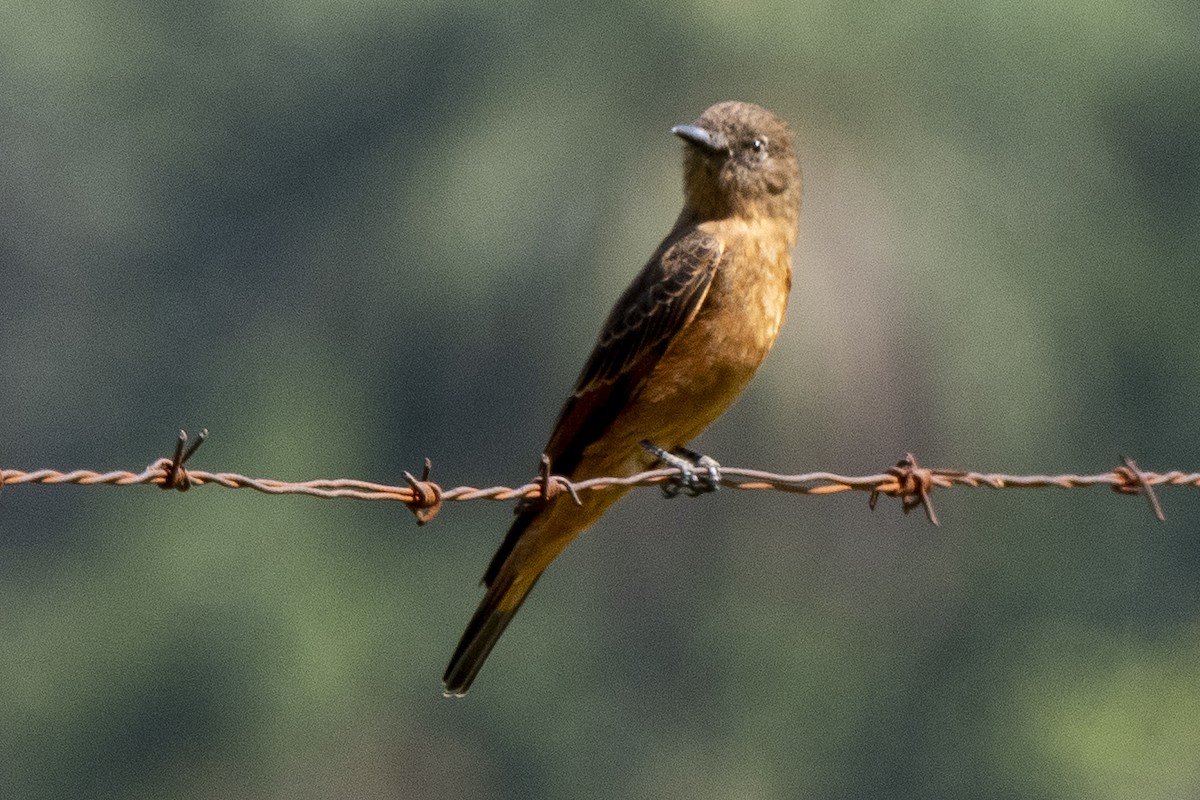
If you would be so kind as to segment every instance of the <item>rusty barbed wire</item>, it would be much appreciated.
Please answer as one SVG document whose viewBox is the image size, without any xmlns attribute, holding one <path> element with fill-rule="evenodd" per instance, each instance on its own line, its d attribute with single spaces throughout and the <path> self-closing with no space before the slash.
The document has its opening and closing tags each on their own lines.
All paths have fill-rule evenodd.
<svg viewBox="0 0 1200 800">
<path fill-rule="evenodd" d="M 253 490 L 272 495 L 294 494 L 322 498 L 399 501 L 408 507 L 422 526 L 434 518 L 445 502 L 479 500 L 508 501 L 549 499 L 566 492 L 577 505 L 583 493 L 618 487 L 666 486 L 682 477 L 679 467 L 653 469 L 626 477 L 601 477 L 575 482 L 551 473 L 550 461 L 544 455 L 538 479 L 518 487 L 459 487 L 445 489 L 430 480 L 431 462 L 426 458 L 420 479 L 404 471 L 405 487 L 345 478 L 292 482 L 266 478 L 253 478 L 230 472 L 217 473 L 184 468 L 209 433 L 204 429 L 189 448 L 187 433 L 180 431 L 172 458 L 159 458 L 140 472 L 76 470 L 70 471 L 0 469 L 0 489 L 18 485 L 150 485 L 182 491 L 207 485 Z M 959 487 L 1002 489 L 1072 489 L 1108 486 L 1117 493 L 1144 496 L 1157 519 L 1165 519 L 1154 486 L 1200 486 L 1200 473 L 1142 471 L 1128 456 L 1111 471 L 1099 474 L 1019 475 L 928 468 L 920 466 L 911 453 L 888 470 L 875 475 L 849 476 L 823 471 L 789 475 L 736 467 L 716 467 L 719 486 L 742 490 L 771 490 L 816 496 L 858 490 L 870 493 L 869 506 L 873 511 L 880 495 L 898 497 L 905 513 L 921 506 L 932 525 L 939 524 L 931 499 L 932 490 Z"/>
</svg>

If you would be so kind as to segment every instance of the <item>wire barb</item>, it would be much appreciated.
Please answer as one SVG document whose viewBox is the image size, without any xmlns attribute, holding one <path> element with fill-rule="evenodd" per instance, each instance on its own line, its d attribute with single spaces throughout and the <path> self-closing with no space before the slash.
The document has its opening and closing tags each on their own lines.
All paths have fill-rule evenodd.
<svg viewBox="0 0 1200 800">
<path fill-rule="evenodd" d="M 169 460 L 163 459 L 158 463 L 167 462 L 164 466 L 165 470 L 160 488 L 167 490 L 175 489 L 182 492 L 187 490 L 192 486 L 192 481 L 184 465 L 205 441 L 208 435 L 208 429 L 202 429 L 191 446 L 186 449 L 188 438 L 186 431 L 181 429 L 178 436 L 173 458 Z"/>
<path fill-rule="evenodd" d="M 934 485 L 934 470 L 920 467 L 914 455 L 910 452 L 885 473 L 896 479 L 894 486 L 879 486 L 871 490 L 868 502 L 869 509 L 874 511 L 879 495 L 883 493 L 901 498 L 901 509 L 906 515 L 918 506 L 922 507 L 926 514 L 928 521 L 935 526 L 941 525 L 932 506 L 931 491 Z"/>
<path fill-rule="evenodd" d="M 416 478 L 409 472 L 404 470 L 403 475 L 412 491 L 412 499 L 405 503 L 413 513 L 419 526 L 425 525 L 435 517 L 441 509 L 443 492 L 440 486 L 428 480 L 431 470 L 431 459 L 426 456 L 420 480 Z"/>
<path fill-rule="evenodd" d="M 1125 456 L 1121 456 L 1125 466 L 1115 468 L 1114 473 L 1125 480 L 1112 486 L 1114 492 L 1129 494 L 1141 494 L 1146 498 L 1152 512 L 1158 521 L 1165 522 L 1165 515 L 1161 505 L 1147 477 L 1147 473 L 1143 472 L 1132 458 Z"/>
<path fill-rule="evenodd" d="M 565 491 L 569 494 L 574 504 L 581 507 L 583 503 L 574 486 L 566 477 L 552 474 L 551 469 L 551 461 L 548 455 L 543 453 L 541 457 L 537 482 L 539 489 L 539 496 L 530 499 L 542 503 L 547 502 Z"/>
</svg>

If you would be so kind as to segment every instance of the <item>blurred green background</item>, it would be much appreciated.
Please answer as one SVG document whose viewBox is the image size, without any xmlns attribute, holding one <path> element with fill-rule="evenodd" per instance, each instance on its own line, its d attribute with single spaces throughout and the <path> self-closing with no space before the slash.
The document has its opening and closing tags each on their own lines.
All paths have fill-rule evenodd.
<svg viewBox="0 0 1200 800">
<path fill-rule="evenodd" d="M 1197 469 L 1200 446 L 1200 7 L 1194 2 L 631 3 L 278 2 L 202 4 L 85 0 L 73 3 L 3 3 L 0 18 L 0 467 L 137 468 L 167 453 L 179 427 L 213 432 L 193 466 L 287 479 L 344 476 L 394 482 L 428 455 L 443 486 L 524 483 L 608 307 L 672 222 L 679 206 L 679 144 L 668 132 L 719 99 L 758 101 L 794 123 L 805 174 L 805 216 L 789 317 L 777 348 L 742 401 L 696 445 L 728 465 L 875 473 L 910 450 L 930 466 L 1012 472 L 1104 472 L 1129 453 L 1146 469 Z M 885 499 L 872 515 L 862 495 L 810 498 L 731 492 L 667 504 L 654 491 L 634 493 L 548 572 L 465 702 L 441 698 L 439 675 L 479 596 L 477 581 L 510 516 L 505 504 L 455 504 L 424 529 L 399 505 L 280 498 L 208 488 L 171 496 L 152 489 L 10 487 L 0 493 L 0 796 L 7 798 L 532 798 L 1176 798 L 1200 795 L 1200 500 L 1192 490 L 1162 490 L 1169 522 L 1155 524 L 1143 501 L 1105 492 L 938 492 L 939 529 Z"/>
</svg>

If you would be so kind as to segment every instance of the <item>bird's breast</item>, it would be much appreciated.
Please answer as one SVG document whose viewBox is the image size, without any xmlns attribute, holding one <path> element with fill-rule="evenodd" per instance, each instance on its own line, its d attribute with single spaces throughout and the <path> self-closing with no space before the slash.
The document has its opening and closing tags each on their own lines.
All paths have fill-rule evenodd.
<svg viewBox="0 0 1200 800">
<path fill-rule="evenodd" d="M 729 406 L 745 387 L 773 345 L 784 319 L 790 286 L 790 250 L 792 237 L 783 228 L 756 221 L 725 220 L 706 231 L 726 242 L 725 251 L 703 303 L 692 321 L 677 335 L 655 371 L 655 379 L 648 382 L 646 400 L 656 403 L 665 401 L 686 418 L 690 413 L 694 436 Z"/>
<path fill-rule="evenodd" d="M 714 353 L 723 355 L 731 362 L 748 364 L 753 372 L 771 348 L 781 328 L 787 306 L 791 280 L 790 251 L 794 237 L 786 226 L 775 220 L 723 220 L 720 228 L 726 242 L 726 252 L 706 299 L 694 323 L 697 335 L 709 341 Z"/>
</svg>

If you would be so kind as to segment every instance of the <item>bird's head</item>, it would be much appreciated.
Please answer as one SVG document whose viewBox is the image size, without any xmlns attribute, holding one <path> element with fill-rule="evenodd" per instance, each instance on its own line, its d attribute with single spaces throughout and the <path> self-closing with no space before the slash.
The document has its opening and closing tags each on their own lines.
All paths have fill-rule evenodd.
<svg viewBox="0 0 1200 800">
<path fill-rule="evenodd" d="M 768 216 L 797 222 L 800 207 L 801 177 L 789 126 L 768 110 L 750 103 L 727 101 L 710 106 L 694 123 L 674 126 L 671 131 L 685 141 L 684 186 L 686 208 L 702 218 L 717 218 L 731 215 Z"/>
</svg>

